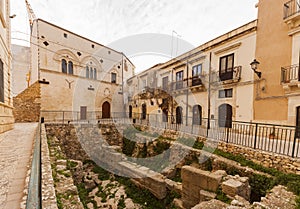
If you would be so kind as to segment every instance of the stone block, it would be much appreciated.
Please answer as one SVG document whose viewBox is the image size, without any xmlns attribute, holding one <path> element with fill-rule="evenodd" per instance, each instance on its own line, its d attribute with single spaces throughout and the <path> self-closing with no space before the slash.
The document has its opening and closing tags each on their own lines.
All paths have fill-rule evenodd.
<svg viewBox="0 0 300 209">
<path fill-rule="evenodd" d="M 242 197 L 247 200 L 251 199 L 250 198 L 250 192 L 251 192 L 250 188 L 248 184 L 248 182 L 242 182 L 237 179 L 230 179 L 222 183 L 222 191 L 229 196 L 233 198 L 234 197 L 237 195 Z"/>
<path fill-rule="evenodd" d="M 216 193 L 209 192 L 204 190 L 200 190 L 200 202 L 208 201 L 214 199 L 215 199 L 216 195 Z"/>
</svg>

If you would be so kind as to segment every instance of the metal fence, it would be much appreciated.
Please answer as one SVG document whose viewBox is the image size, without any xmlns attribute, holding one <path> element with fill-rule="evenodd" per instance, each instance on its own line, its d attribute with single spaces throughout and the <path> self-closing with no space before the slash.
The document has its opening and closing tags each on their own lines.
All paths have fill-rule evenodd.
<svg viewBox="0 0 300 209">
<path fill-rule="evenodd" d="M 33 156 L 32 160 L 30 176 L 28 188 L 28 194 L 26 202 L 26 209 L 37 209 L 41 208 L 41 125 L 39 124 L 37 129 L 35 141 L 34 146 Z"/>
<path fill-rule="evenodd" d="M 110 118 L 101 118 L 101 112 L 88 112 L 86 120 L 81 120 L 78 117 L 79 112 L 53 111 L 42 111 L 41 116 L 44 118 L 45 122 L 58 123 L 107 123 L 130 124 L 130 123 L 150 126 L 155 128 L 172 130 L 184 133 L 192 134 L 197 136 L 206 137 L 214 140 L 243 146 L 270 152 L 300 158 L 300 127 L 274 124 L 258 123 L 238 121 L 220 121 L 215 119 L 186 117 L 181 117 L 169 115 L 168 116 L 161 114 L 142 114 L 118 112 L 112 113 Z"/>
</svg>

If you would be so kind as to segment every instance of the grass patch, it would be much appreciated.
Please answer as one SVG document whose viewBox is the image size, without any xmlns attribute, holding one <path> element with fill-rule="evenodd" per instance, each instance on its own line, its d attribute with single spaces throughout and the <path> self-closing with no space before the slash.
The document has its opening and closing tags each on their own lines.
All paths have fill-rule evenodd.
<svg viewBox="0 0 300 209">
<path fill-rule="evenodd" d="M 225 192 L 224 194 L 221 188 L 218 188 L 217 192 L 215 193 L 217 194 L 216 199 L 228 204 L 230 204 L 232 200 L 226 196 Z"/>
</svg>

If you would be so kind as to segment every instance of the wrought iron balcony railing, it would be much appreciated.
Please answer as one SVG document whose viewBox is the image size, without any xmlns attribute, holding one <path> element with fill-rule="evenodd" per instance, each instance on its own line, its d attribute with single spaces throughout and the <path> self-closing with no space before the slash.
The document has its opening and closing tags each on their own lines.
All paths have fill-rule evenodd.
<svg viewBox="0 0 300 209">
<path fill-rule="evenodd" d="M 187 88 L 191 88 L 199 86 L 203 86 L 203 76 L 194 76 L 180 81 L 172 82 L 170 85 L 169 89 L 173 91 L 187 89 Z"/>
<path fill-rule="evenodd" d="M 212 75 L 212 83 L 223 81 L 229 81 L 236 82 L 240 80 L 241 78 L 241 76 L 242 66 L 235 66 L 235 67 L 227 69 L 226 70 L 225 72 L 213 72 Z"/>
<path fill-rule="evenodd" d="M 300 80 L 300 71 L 299 64 L 295 65 L 293 65 L 285 67 L 282 67 L 281 70 L 281 83 L 282 83 L 299 82 Z"/>
<path fill-rule="evenodd" d="M 285 3 L 284 4 L 284 8 L 283 6 L 284 11 L 284 15 L 283 19 L 286 19 L 298 13 L 300 13 L 300 1 L 298 0 L 291 0 Z"/>
</svg>

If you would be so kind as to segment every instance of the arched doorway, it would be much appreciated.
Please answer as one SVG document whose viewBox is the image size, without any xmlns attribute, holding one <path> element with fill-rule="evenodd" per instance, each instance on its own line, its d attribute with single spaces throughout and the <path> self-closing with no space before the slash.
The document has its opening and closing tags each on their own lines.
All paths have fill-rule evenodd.
<svg viewBox="0 0 300 209">
<path fill-rule="evenodd" d="M 300 138 L 300 107 L 299 105 L 296 109 L 296 137 L 299 138 Z"/>
<path fill-rule="evenodd" d="M 145 118 L 146 120 L 147 108 L 146 104 L 143 104 L 142 107 L 142 117 L 143 121 Z"/>
<path fill-rule="evenodd" d="M 228 104 L 223 104 L 219 106 L 218 111 L 219 115 L 218 120 L 219 127 L 224 127 L 231 128 L 232 126 L 232 106 Z"/>
<path fill-rule="evenodd" d="M 200 105 L 197 105 L 193 106 L 193 124 L 196 125 L 201 125 L 202 119 L 202 107 Z"/>
<path fill-rule="evenodd" d="M 168 109 L 166 108 L 165 107 L 162 111 L 162 121 L 164 122 L 168 122 Z"/>
<path fill-rule="evenodd" d="M 182 122 L 182 108 L 183 107 L 179 106 L 176 108 L 176 123 L 178 124 L 182 124 L 183 120 Z"/>
<path fill-rule="evenodd" d="M 129 105 L 129 118 L 132 118 L 132 105 Z"/>
<path fill-rule="evenodd" d="M 106 101 L 106 102 L 103 103 L 102 108 L 102 118 L 110 118 L 110 103 Z"/>
</svg>

